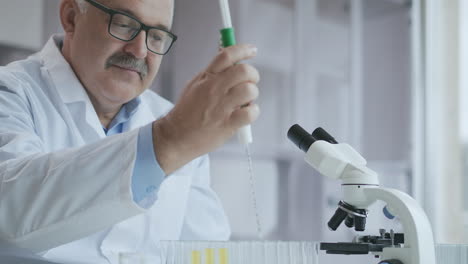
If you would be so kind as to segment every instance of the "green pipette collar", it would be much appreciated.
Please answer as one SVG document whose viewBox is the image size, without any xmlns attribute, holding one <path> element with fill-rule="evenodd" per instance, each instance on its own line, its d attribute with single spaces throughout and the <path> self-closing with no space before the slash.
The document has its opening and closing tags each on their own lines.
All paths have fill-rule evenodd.
<svg viewBox="0 0 468 264">
<path fill-rule="evenodd" d="M 236 45 L 236 41 L 235 37 L 234 30 L 233 28 L 225 28 L 220 30 L 221 35 L 221 39 L 223 47 L 227 47 L 231 46 Z"/>
</svg>

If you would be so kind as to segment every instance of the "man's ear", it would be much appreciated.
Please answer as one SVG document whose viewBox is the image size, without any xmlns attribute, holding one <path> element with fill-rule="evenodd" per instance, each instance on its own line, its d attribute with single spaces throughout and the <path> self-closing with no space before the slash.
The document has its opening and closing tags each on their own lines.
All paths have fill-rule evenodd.
<svg viewBox="0 0 468 264">
<path fill-rule="evenodd" d="M 76 19 L 79 14 L 79 10 L 74 0 L 62 0 L 60 4 L 60 8 L 59 11 L 61 23 L 63 28 L 66 35 L 72 35 L 75 31 L 76 23 Z"/>
</svg>

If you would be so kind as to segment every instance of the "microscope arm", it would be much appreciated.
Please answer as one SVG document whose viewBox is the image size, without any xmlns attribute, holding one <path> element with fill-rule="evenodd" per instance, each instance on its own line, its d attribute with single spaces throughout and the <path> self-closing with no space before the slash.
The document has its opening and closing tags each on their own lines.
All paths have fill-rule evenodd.
<svg viewBox="0 0 468 264">
<path fill-rule="evenodd" d="M 435 264 L 435 253 L 432 229 L 427 217 L 423 210 L 415 200 L 405 193 L 394 189 L 382 188 L 364 187 L 363 192 L 367 200 L 371 203 L 380 200 L 384 202 L 393 209 L 393 213 L 400 218 L 405 234 L 405 241 L 404 248 L 384 248 L 382 256 L 382 259 L 398 259 L 407 264 Z"/>
</svg>

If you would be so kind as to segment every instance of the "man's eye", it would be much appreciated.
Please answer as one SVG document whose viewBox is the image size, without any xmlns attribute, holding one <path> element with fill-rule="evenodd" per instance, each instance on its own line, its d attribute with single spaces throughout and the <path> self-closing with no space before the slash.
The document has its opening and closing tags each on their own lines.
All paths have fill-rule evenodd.
<svg viewBox="0 0 468 264">
<path fill-rule="evenodd" d="M 158 35 L 154 35 L 152 36 L 151 37 L 152 41 L 161 41 L 162 39 L 162 37 Z"/>
<path fill-rule="evenodd" d="M 133 29 L 133 30 L 137 29 L 135 25 L 131 25 L 131 24 L 125 22 L 113 21 L 113 23 L 112 24 L 117 27 L 124 29 Z"/>
<path fill-rule="evenodd" d="M 160 32 L 155 31 L 151 31 L 149 35 L 151 39 L 151 41 L 158 42 L 163 40 L 164 39 L 164 35 Z"/>
<path fill-rule="evenodd" d="M 132 28 L 130 25 L 116 22 L 115 24 L 114 22 L 114 25 L 119 27 L 129 29 L 127 28 Z"/>
</svg>

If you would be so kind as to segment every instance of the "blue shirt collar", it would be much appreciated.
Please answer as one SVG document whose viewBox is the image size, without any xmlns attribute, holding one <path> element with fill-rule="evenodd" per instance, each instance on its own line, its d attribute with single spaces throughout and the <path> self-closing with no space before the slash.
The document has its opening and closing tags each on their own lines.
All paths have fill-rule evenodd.
<svg viewBox="0 0 468 264">
<path fill-rule="evenodd" d="M 109 129 L 107 129 L 103 127 L 104 131 L 106 134 L 108 136 L 124 132 L 123 129 L 124 124 L 128 122 L 131 118 L 137 111 L 138 107 L 141 103 L 141 99 L 140 97 L 136 97 L 122 106 L 122 107 L 118 113 L 114 118 L 109 125 Z"/>
</svg>

